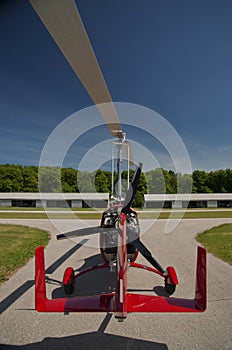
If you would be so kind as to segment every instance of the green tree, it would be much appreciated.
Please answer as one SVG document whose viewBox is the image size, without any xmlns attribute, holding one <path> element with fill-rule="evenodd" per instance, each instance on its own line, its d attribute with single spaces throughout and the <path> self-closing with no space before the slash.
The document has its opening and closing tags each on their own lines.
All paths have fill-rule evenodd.
<svg viewBox="0 0 232 350">
<path fill-rule="evenodd" d="M 46 192 L 50 193 L 55 192 L 57 193 L 62 192 L 61 179 L 61 171 L 60 167 L 56 167 L 41 166 L 39 169 L 38 178 L 39 176 L 39 188 L 40 192 Z"/>
<path fill-rule="evenodd" d="M 226 186 L 225 184 L 226 190 L 228 193 L 232 193 L 232 170 L 228 168 L 228 169 L 225 170 L 225 178 Z"/>
<path fill-rule="evenodd" d="M 22 191 L 25 192 L 37 192 L 39 191 L 38 184 L 38 167 L 34 166 L 25 166 L 23 169 L 23 186 Z"/>
<path fill-rule="evenodd" d="M 227 189 L 226 171 L 221 169 L 222 170 L 212 171 L 209 174 L 209 186 L 213 193 L 223 193 L 227 192 L 226 187 Z"/>
<path fill-rule="evenodd" d="M 74 169 L 69 167 L 70 168 L 62 168 L 61 171 L 61 178 L 62 188 L 63 192 L 78 192 L 77 181 L 77 170 Z"/>
<path fill-rule="evenodd" d="M 177 187 L 178 193 L 191 193 L 192 191 L 192 175 L 188 174 L 177 174 Z"/>
<path fill-rule="evenodd" d="M 101 169 L 97 170 L 95 177 L 95 184 L 96 192 L 102 192 L 100 193 L 110 192 L 110 185 L 108 177 Z"/>
<path fill-rule="evenodd" d="M 0 192 L 21 192 L 23 188 L 23 167 L 20 165 L 14 165 L 7 164 L 3 165 L 0 165 Z"/>
<path fill-rule="evenodd" d="M 168 188 L 166 192 L 167 193 L 168 193 L 172 194 L 177 193 L 177 176 L 175 172 L 171 170 L 169 170 L 169 185 L 168 187 L 166 183 L 166 188 Z M 170 192 L 167 191 L 169 190 Z"/>
<path fill-rule="evenodd" d="M 14 192 L 13 184 L 12 180 L 5 178 L 4 179 L 0 179 L 0 192 Z"/>
<path fill-rule="evenodd" d="M 144 205 L 144 197 L 142 193 L 138 191 L 137 191 L 134 198 L 132 202 L 132 207 L 137 208 L 142 208 Z"/>
<path fill-rule="evenodd" d="M 86 192 L 86 193 L 90 192 L 96 192 L 95 187 L 95 172 L 91 173 L 90 173 L 86 171 L 82 172 L 78 171 L 77 174 L 77 179 L 78 191 L 83 193 Z"/>
<path fill-rule="evenodd" d="M 106 192 L 109 192 L 111 195 L 111 188 L 112 184 L 111 186 L 112 180 L 112 173 L 109 171 L 104 171 L 104 175 L 107 177 L 108 185 L 108 189 L 110 189 Z"/>
<path fill-rule="evenodd" d="M 208 193 L 212 192 L 212 191 L 209 186 L 209 175 L 206 171 L 196 170 L 195 170 L 192 175 L 193 183 L 193 188 L 192 192 L 195 193 Z"/>
<path fill-rule="evenodd" d="M 148 171 L 146 174 L 147 183 L 147 187 L 148 193 L 157 193 L 157 194 L 161 193 L 165 193 L 166 190 L 165 185 L 165 181 L 164 177 L 163 170 L 162 168 L 156 168 L 158 169 Z"/>
</svg>

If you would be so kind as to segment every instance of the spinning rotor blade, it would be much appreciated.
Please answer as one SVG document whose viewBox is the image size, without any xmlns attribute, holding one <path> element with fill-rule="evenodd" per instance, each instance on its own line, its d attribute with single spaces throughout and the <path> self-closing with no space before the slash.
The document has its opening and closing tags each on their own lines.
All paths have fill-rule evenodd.
<svg viewBox="0 0 232 350">
<path fill-rule="evenodd" d="M 142 163 L 138 163 L 140 164 L 138 165 L 131 183 L 128 191 L 127 192 L 126 198 L 124 202 L 123 206 L 121 210 L 121 212 L 126 214 L 128 211 L 130 207 L 137 190 L 138 185 L 140 176 L 141 175 Z"/>
<path fill-rule="evenodd" d="M 101 231 L 105 232 L 110 230 L 115 231 L 115 228 L 104 228 L 97 226 L 93 226 L 95 227 L 89 227 L 76 230 L 65 233 L 59 234 L 56 236 L 58 240 L 70 238 L 76 237 L 80 237 L 90 235 L 96 234 L 101 232 Z"/>
<path fill-rule="evenodd" d="M 97 107 L 113 136 L 117 136 L 122 139 L 123 135 L 118 117 L 108 89 L 93 49 L 82 21 L 74 0 L 29 0 L 34 9 L 42 21 L 74 71 Z M 105 105 L 98 105 L 103 103 L 108 103 Z"/>
</svg>

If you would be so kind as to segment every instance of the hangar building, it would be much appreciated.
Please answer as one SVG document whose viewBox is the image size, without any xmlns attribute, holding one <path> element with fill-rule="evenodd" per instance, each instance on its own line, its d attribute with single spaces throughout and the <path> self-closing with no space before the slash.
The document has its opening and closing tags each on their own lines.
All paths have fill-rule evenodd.
<svg viewBox="0 0 232 350">
<path fill-rule="evenodd" d="M 106 208 L 109 203 L 109 193 L 13 193 L 10 192 L 6 193 L 0 193 L 0 207 L 2 206 L 31 207 L 39 207 L 68 208 L 66 207 L 75 208 L 86 208 L 90 207 L 97 208 Z"/>
<path fill-rule="evenodd" d="M 211 193 L 202 193 L 200 194 L 145 194 L 144 197 L 145 202 L 144 205 L 145 208 L 168 208 L 172 209 L 179 208 L 221 208 L 232 207 L 232 193 L 217 193 L 219 194 Z"/>
</svg>

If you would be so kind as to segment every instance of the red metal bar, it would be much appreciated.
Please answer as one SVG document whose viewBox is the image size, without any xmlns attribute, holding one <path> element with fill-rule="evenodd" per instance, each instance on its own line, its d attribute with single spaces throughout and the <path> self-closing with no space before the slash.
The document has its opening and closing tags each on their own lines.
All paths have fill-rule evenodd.
<svg viewBox="0 0 232 350">
<path fill-rule="evenodd" d="M 41 309 L 41 305 L 47 300 L 46 295 L 45 273 L 44 249 L 44 248 L 45 247 L 41 246 L 36 249 L 35 254 L 35 307 L 37 311 L 42 311 Z"/>
<path fill-rule="evenodd" d="M 196 301 L 195 300 L 170 297 L 170 298 L 158 296 L 152 296 L 137 294 L 127 294 L 128 302 L 128 307 L 127 311 L 130 312 L 199 312 L 204 311 L 199 309 Z"/>
<path fill-rule="evenodd" d="M 117 274 L 116 297 L 115 299 L 116 303 L 116 309 L 117 311 L 115 317 L 121 319 L 127 318 L 127 296 L 126 298 L 127 290 L 127 257 L 126 234 L 126 214 L 121 213 L 119 222 L 120 228 L 118 236 L 117 259 Z"/>
<path fill-rule="evenodd" d="M 130 267 L 133 267 L 149 271 L 153 272 L 163 277 L 164 277 L 164 275 L 156 269 L 152 267 L 149 267 L 138 263 L 132 262 L 130 263 Z"/>
<path fill-rule="evenodd" d="M 114 293 L 108 293 L 110 294 L 97 295 L 81 297 L 67 298 L 60 298 L 51 300 L 49 299 L 44 299 L 36 310 L 42 312 L 115 312 L 114 301 Z"/>
<path fill-rule="evenodd" d="M 96 271 L 94 270 L 109 268 L 109 266 L 110 268 L 109 263 L 104 263 L 102 264 L 96 265 L 92 267 L 90 267 L 77 273 L 74 277 L 75 279 L 82 275 L 92 271 Z"/>
</svg>

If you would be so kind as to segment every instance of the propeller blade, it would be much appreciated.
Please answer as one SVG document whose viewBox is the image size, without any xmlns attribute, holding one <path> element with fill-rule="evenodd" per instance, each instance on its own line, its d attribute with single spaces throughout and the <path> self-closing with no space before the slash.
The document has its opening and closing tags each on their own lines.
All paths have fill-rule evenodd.
<svg viewBox="0 0 232 350">
<path fill-rule="evenodd" d="M 151 253 L 146 247 L 140 240 L 141 239 L 136 239 L 131 242 L 134 246 L 143 256 L 146 260 L 150 262 L 152 266 L 156 268 L 157 270 L 163 274 L 165 271 L 155 258 L 153 257 Z"/>
<path fill-rule="evenodd" d="M 91 235 L 99 232 L 99 227 L 87 227 L 89 228 L 84 228 L 72 231 L 65 233 L 60 234 L 56 236 L 58 240 L 63 239 L 75 237 L 79 237 L 89 235 Z"/>
<path fill-rule="evenodd" d="M 105 228 L 97 226 L 93 226 L 95 227 L 88 227 L 72 231 L 66 233 L 62 233 L 57 235 L 57 240 L 65 239 L 69 238 L 86 236 L 108 231 L 113 230 L 111 231 L 115 232 L 115 228 Z"/>
<path fill-rule="evenodd" d="M 134 176 L 127 192 L 126 198 L 123 205 L 121 212 L 126 214 L 129 210 L 134 197 L 136 193 L 142 168 L 142 163 L 139 163 L 136 170 L 134 174 Z"/>
<path fill-rule="evenodd" d="M 32 6 L 49 32 L 83 85 L 91 98 L 97 107 L 108 127 L 112 135 L 121 138 L 123 138 L 122 132 L 119 120 L 102 72 L 98 62 L 77 8 L 75 4 L 74 0 L 29 0 Z M 105 103 L 107 105 L 98 105 Z"/>
</svg>

